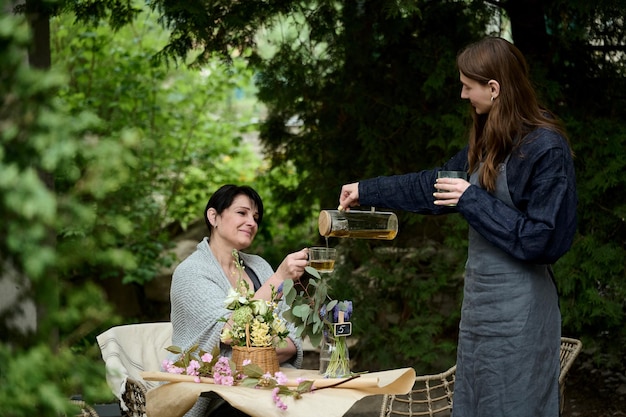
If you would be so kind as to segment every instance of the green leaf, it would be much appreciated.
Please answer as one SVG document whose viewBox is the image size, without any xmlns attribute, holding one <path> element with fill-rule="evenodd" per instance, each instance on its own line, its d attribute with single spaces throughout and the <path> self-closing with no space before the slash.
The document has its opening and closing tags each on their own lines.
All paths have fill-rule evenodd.
<svg viewBox="0 0 626 417">
<path fill-rule="evenodd" d="M 285 280 L 283 284 L 283 293 L 285 298 L 285 302 L 289 305 L 293 305 L 292 304 L 294 300 L 297 295 L 297 291 L 295 291 L 294 286 L 294 282 L 291 280 Z"/>
<path fill-rule="evenodd" d="M 309 305 L 307 304 L 301 304 L 303 305 L 298 305 L 293 307 L 292 310 L 293 314 L 298 317 L 305 319 L 310 315 L 311 309 Z"/>
<path fill-rule="evenodd" d="M 305 381 L 300 382 L 296 390 L 297 392 L 301 393 L 310 392 L 312 389 L 313 385 L 313 381 L 309 380 L 305 380 Z"/>
<path fill-rule="evenodd" d="M 298 326 L 295 333 L 297 337 L 303 337 L 303 333 L 306 329 L 306 327 L 302 326 Z"/>
<path fill-rule="evenodd" d="M 309 339 L 311 343 L 314 347 L 316 347 L 320 346 L 322 338 L 322 334 L 321 332 L 319 333 L 311 334 L 309 335 Z"/>
<path fill-rule="evenodd" d="M 321 276 L 320 274 L 316 269 L 309 266 L 305 266 L 305 271 L 319 280 L 320 278 L 321 280 Z"/>
<path fill-rule="evenodd" d="M 331 310 L 338 304 L 338 300 L 331 300 L 327 305 L 327 311 L 329 314 Z"/>
<path fill-rule="evenodd" d="M 291 310 L 285 310 L 282 314 L 283 318 L 289 322 L 294 322 L 295 318 L 295 316 L 293 315 Z"/>
<path fill-rule="evenodd" d="M 242 367 L 243 372 L 247 377 L 260 378 L 264 375 L 264 373 L 261 367 L 256 364 L 252 363 L 251 364 L 245 365 Z"/>
<path fill-rule="evenodd" d="M 284 294 L 289 293 L 294 286 L 294 282 L 292 279 L 288 279 L 284 281 L 283 282 L 283 292 Z"/>
<path fill-rule="evenodd" d="M 219 345 L 216 345 L 212 350 L 211 355 L 212 355 L 214 359 L 219 357 L 220 355 L 220 350 Z"/>
<path fill-rule="evenodd" d="M 320 320 L 313 323 L 313 328 L 312 326 L 313 333 L 320 333 L 323 328 L 323 322 L 324 321 Z"/>
<path fill-rule="evenodd" d="M 245 387 L 253 387 L 257 386 L 260 380 L 259 378 L 247 377 L 243 379 L 240 384 Z"/>
<path fill-rule="evenodd" d="M 180 354 L 182 353 L 182 349 L 180 347 L 172 345 L 172 346 L 167 347 L 166 350 L 172 353 L 176 354 Z"/>
</svg>

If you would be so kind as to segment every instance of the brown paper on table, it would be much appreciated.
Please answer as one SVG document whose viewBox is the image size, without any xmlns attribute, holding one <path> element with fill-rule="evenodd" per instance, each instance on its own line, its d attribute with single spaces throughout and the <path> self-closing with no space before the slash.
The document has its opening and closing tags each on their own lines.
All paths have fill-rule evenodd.
<svg viewBox="0 0 626 417">
<path fill-rule="evenodd" d="M 273 402 L 271 389 L 257 389 L 239 386 L 227 386 L 213 384 L 210 378 L 204 379 L 203 383 L 192 382 L 194 377 L 157 372 L 143 372 L 142 377 L 147 380 L 158 380 L 170 382 L 148 391 L 146 395 L 146 409 L 148 417 L 179 417 L 184 415 L 195 403 L 199 395 L 203 392 L 212 391 L 218 394 L 233 406 L 253 417 L 276 417 L 295 416 L 300 417 L 343 416 L 353 404 L 365 396 L 383 394 L 407 394 L 412 388 L 415 381 L 415 371 L 411 367 L 393 370 L 368 373 L 336 387 L 316 390 L 302 395 L 299 400 L 289 396 L 282 396 L 282 400 L 289 408 L 285 411 L 278 409 Z M 297 378 L 315 381 L 313 386 L 319 388 L 340 381 L 340 379 L 322 379 L 317 371 L 280 368 L 290 381 L 288 385 L 295 386 Z"/>
</svg>

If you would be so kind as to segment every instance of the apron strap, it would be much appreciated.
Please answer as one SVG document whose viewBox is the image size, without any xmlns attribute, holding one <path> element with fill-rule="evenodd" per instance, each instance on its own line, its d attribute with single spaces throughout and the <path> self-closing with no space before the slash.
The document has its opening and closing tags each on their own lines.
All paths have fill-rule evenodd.
<svg viewBox="0 0 626 417">
<path fill-rule="evenodd" d="M 253 284 L 254 290 L 255 292 L 258 291 L 261 286 L 261 283 L 257 275 L 251 268 L 247 267 L 246 271 Z"/>
<path fill-rule="evenodd" d="M 547 266 L 548 272 L 550 276 L 555 287 L 557 293 L 557 297 L 559 308 L 560 310 L 560 293 L 559 288 L 556 281 L 552 265 L 550 264 L 548 265 Z"/>
</svg>

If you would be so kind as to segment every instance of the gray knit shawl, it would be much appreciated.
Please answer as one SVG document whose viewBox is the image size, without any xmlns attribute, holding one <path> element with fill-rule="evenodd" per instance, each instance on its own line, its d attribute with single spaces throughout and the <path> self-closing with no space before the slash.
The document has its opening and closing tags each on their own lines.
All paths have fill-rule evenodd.
<svg viewBox="0 0 626 417">
<path fill-rule="evenodd" d="M 173 334 L 172 339 L 173 345 L 186 349 L 196 344 L 206 351 L 210 351 L 220 343 L 220 334 L 224 324 L 218 321 L 222 317 L 227 317 L 233 312 L 225 308 L 224 301 L 231 287 L 229 280 L 218 261 L 212 253 L 209 246 L 209 240 L 206 236 L 197 246 L 196 250 L 176 267 L 173 276 L 170 293 L 171 303 L 171 320 L 173 327 Z M 254 271 L 263 285 L 274 272 L 269 263 L 259 256 L 240 252 L 240 256 L 245 267 Z M 287 363 L 280 365 L 285 366 L 301 367 L 303 355 L 301 339 L 295 336 L 295 327 L 288 322 L 289 337 L 294 343 L 297 349 L 297 354 Z M 231 353 L 230 347 L 222 345 L 222 354 L 230 357 Z M 279 315 L 288 307 L 282 299 L 278 307 Z"/>
</svg>

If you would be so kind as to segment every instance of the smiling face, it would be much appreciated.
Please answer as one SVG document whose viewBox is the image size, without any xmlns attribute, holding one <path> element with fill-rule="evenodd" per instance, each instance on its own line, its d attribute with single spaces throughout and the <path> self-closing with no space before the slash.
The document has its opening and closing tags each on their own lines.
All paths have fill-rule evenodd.
<svg viewBox="0 0 626 417">
<path fill-rule="evenodd" d="M 469 78 L 460 71 L 460 81 L 462 85 L 461 96 L 462 99 L 468 99 L 475 110 L 477 114 L 488 114 L 493 105 L 492 96 L 495 100 L 497 96 L 497 91 L 495 91 L 494 86 L 492 82 L 493 80 L 486 84 L 483 84 L 475 80 Z"/>
<path fill-rule="evenodd" d="M 258 223 L 259 215 L 257 207 L 249 197 L 243 194 L 238 194 L 233 200 L 231 205 L 218 214 L 212 207 L 207 214 L 213 225 L 217 226 L 212 232 L 211 237 L 221 240 L 238 250 L 245 249 L 251 245 L 258 230 Z"/>
</svg>

